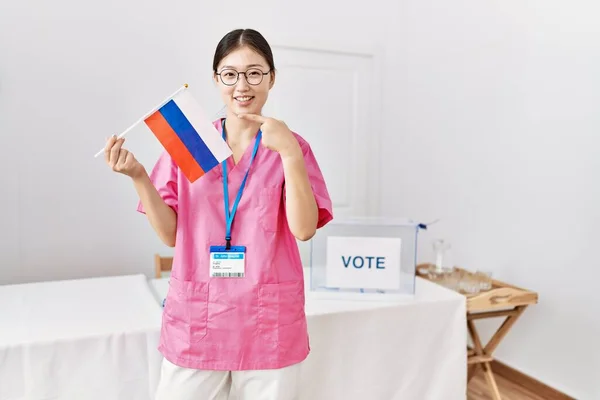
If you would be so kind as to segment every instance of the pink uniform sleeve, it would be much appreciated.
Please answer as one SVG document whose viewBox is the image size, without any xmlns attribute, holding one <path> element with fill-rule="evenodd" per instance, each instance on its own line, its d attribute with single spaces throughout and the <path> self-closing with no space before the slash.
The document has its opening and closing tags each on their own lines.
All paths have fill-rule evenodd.
<svg viewBox="0 0 600 400">
<path fill-rule="evenodd" d="M 151 181 L 166 204 L 170 206 L 177 214 L 178 210 L 178 168 L 168 153 L 165 150 L 161 155 L 149 175 Z M 138 203 L 137 212 L 146 213 L 140 200 Z"/>
<path fill-rule="evenodd" d="M 333 219 L 332 202 L 327 188 L 326 183 L 314 154 L 310 146 L 307 142 L 301 142 L 301 147 L 309 180 L 315 197 L 318 209 L 318 219 L 317 228 L 321 228 Z"/>
</svg>

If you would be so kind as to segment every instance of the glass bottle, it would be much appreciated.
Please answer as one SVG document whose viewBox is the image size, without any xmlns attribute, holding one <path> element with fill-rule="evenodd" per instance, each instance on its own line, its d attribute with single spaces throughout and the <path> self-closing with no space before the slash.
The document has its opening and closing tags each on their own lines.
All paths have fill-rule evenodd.
<svg viewBox="0 0 600 400">
<path fill-rule="evenodd" d="M 451 248 L 450 244 L 442 239 L 437 239 L 432 242 L 433 248 L 435 261 L 433 267 L 433 274 L 438 275 L 448 274 L 448 273 L 452 272 L 452 268 L 449 264 L 447 258 L 447 251 Z"/>
</svg>

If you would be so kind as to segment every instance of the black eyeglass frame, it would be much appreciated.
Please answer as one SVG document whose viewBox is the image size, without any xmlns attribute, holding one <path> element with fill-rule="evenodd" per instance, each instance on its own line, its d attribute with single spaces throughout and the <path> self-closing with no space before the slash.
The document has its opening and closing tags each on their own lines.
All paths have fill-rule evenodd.
<svg viewBox="0 0 600 400">
<path fill-rule="evenodd" d="M 249 85 L 256 86 L 260 85 L 264 79 L 264 75 L 265 76 L 271 73 L 271 70 L 264 72 L 257 68 L 251 68 L 243 72 L 239 72 L 233 69 L 227 68 L 216 74 L 220 79 L 223 84 L 227 86 L 232 86 L 238 83 L 240 74 L 243 74 L 246 81 Z M 250 71 L 256 71 L 261 73 L 262 75 L 260 82 L 256 83 L 250 83 L 246 74 Z M 236 78 L 235 82 L 231 83 L 225 83 L 221 74 L 225 71 L 230 71 L 236 73 Z"/>
</svg>

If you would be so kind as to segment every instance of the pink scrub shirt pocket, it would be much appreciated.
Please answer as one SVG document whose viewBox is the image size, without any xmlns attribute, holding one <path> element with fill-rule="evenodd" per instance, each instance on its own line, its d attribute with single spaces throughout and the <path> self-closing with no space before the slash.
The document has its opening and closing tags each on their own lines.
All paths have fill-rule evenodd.
<svg viewBox="0 0 600 400">
<path fill-rule="evenodd" d="M 259 224 L 265 232 L 274 233 L 281 231 L 280 225 L 279 212 L 280 214 L 282 195 L 283 195 L 281 187 L 276 187 L 274 188 L 262 188 L 259 194 L 258 209 Z"/>
<path fill-rule="evenodd" d="M 288 326 L 293 326 L 303 322 L 305 316 L 304 311 L 304 292 L 302 282 L 294 281 L 259 285 L 258 300 L 259 309 L 258 320 L 258 328 L 261 334 L 275 342 L 279 341 L 279 330 Z"/>
<path fill-rule="evenodd" d="M 171 276 L 169 292 L 165 302 L 163 321 L 170 327 L 169 331 L 179 340 L 189 344 L 201 341 L 207 334 L 208 312 L 209 286 L 207 282 L 182 281 Z"/>
</svg>

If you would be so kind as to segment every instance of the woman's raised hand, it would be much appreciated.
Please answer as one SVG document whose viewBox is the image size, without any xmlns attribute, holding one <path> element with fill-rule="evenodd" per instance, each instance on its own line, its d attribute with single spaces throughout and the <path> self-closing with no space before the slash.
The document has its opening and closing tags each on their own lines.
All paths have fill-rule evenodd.
<svg viewBox="0 0 600 400">
<path fill-rule="evenodd" d="M 113 135 L 107 141 L 104 151 L 105 161 L 113 171 L 126 175 L 132 178 L 136 178 L 145 172 L 143 165 L 137 161 L 133 154 L 122 146 L 126 138 L 118 138 Z"/>
</svg>

